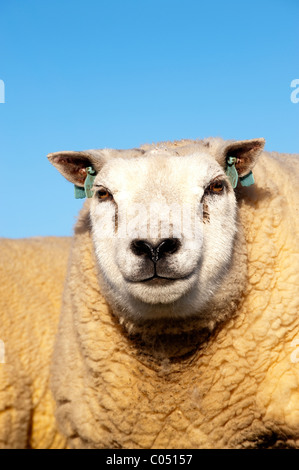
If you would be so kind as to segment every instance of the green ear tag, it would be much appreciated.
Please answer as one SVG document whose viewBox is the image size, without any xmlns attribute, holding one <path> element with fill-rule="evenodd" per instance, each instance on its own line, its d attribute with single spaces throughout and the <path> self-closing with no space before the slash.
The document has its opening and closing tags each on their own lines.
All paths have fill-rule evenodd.
<svg viewBox="0 0 299 470">
<path fill-rule="evenodd" d="M 238 174 L 235 166 L 236 158 L 237 157 L 228 157 L 226 161 L 227 163 L 226 174 L 228 177 L 230 181 L 233 188 L 236 188 L 238 181 Z"/>
<path fill-rule="evenodd" d="M 93 194 L 92 188 L 96 174 L 95 170 L 91 167 L 87 167 L 86 170 L 87 175 L 84 184 L 84 188 L 80 187 L 81 186 L 74 185 L 74 191 L 75 197 L 76 199 L 91 198 Z"/>
<path fill-rule="evenodd" d="M 80 187 L 76 185 L 74 185 L 74 194 L 76 199 L 82 199 L 86 197 L 86 194 L 84 188 Z"/>
<path fill-rule="evenodd" d="M 247 187 L 253 185 L 255 183 L 253 175 L 251 171 L 248 174 L 243 177 L 240 177 L 240 179 L 241 185 Z"/>
<path fill-rule="evenodd" d="M 95 170 L 91 167 L 88 167 L 86 168 L 87 176 L 84 183 L 84 187 L 86 195 L 87 198 L 91 198 L 93 196 L 93 192 L 92 189 L 94 181 L 96 174 Z"/>
</svg>

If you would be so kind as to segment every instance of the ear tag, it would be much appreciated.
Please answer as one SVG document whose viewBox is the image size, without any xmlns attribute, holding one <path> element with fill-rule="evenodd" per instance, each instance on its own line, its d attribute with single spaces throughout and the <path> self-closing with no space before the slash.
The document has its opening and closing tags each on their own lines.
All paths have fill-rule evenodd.
<svg viewBox="0 0 299 470">
<path fill-rule="evenodd" d="M 86 197 L 86 196 L 84 188 L 80 187 L 76 185 L 74 185 L 74 195 L 76 199 L 82 199 Z"/>
<path fill-rule="evenodd" d="M 84 187 L 86 195 L 87 198 L 91 198 L 93 196 L 93 192 L 92 189 L 96 174 L 95 170 L 91 167 L 88 167 L 86 168 L 87 176 L 84 183 Z"/>
<path fill-rule="evenodd" d="M 241 185 L 247 187 L 253 185 L 255 182 L 252 172 L 250 171 L 248 174 L 243 177 L 240 177 L 240 179 Z"/>
<path fill-rule="evenodd" d="M 85 179 L 84 186 L 84 188 L 74 185 L 75 197 L 77 199 L 81 199 L 86 198 L 84 197 L 90 198 L 94 195 L 92 189 L 94 181 L 96 175 L 96 171 L 91 167 L 87 167 L 86 170 L 87 175 Z"/>
<path fill-rule="evenodd" d="M 236 159 L 237 161 L 236 157 L 228 157 L 226 161 L 227 163 L 226 174 L 229 179 L 231 183 L 233 188 L 236 188 L 238 181 L 239 176 L 238 175 L 235 165 Z"/>
</svg>

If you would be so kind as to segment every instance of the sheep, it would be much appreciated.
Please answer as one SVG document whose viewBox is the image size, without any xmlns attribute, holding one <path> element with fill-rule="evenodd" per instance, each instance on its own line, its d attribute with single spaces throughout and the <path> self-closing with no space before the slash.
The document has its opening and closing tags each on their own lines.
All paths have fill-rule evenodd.
<svg viewBox="0 0 299 470">
<path fill-rule="evenodd" d="M 0 340 L 0 363 L 5 363 L 5 346 L 3 340 Z"/>
<path fill-rule="evenodd" d="M 298 156 L 263 152 L 264 138 L 230 142 L 211 138 L 200 141 L 182 140 L 120 151 L 108 149 L 79 152 L 57 152 L 48 156 L 50 161 L 76 188 L 76 194 L 88 196 L 79 215 L 70 248 L 68 240 L 53 242 L 41 285 L 45 287 L 45 300 L 49 294 L 55 297 L 50 306 L 43 298 L 36 298 L 42 306 L 35 319 L 43 326 L 44 342 L 22 345 L 30 340 L 28 299 L 20 308 L 18 295 L 9 316 L 22 319 L 21 343 L 15 346 L 19 333 L 9 328 L 9 319 L 4 316 L 8 327 L 0 335 L 6 345 L 6 361 L 12 369 L 5 383 L 12 389 L 9 405 L 1 415 L 8 416 L 1 428 L 0 443 L 9 446 L 92 448 L 245 448 L 299 447 L 299 422 L 298 361 L 294 360 L 294 345 L 299 336 L 298 299 L 299 274 L 298 239 Z M 55 345 L 53 330 L 57 325 L 59 297 L 66 274 L 63 298 Z M 185 215 L 178 210 L 164 211 L 165 207 L 180 208 L 188 206 L 187 229 L 181 222 Z M 26 248 L 13 247 L 13 242 L 5 241 L 17 260 Z M 44 360 L 36 373 L 32 367 L 36 354 Z M 54 403 L 48 388 L 49 376 L 56 409 L 57 428 L 53 419 Z M 33 240 L 26 243 L 39 243 L 42 253 L 45 242 Z M 39 252 L 34 258 L 44 263 L 44 256 Z M 14 430 L 13 439 L 8 437 L 9 426 Z M 11 302 L 11 295 L 6 295 L 6 306 Z M 66 273 L 66 258 L 70 249 L 70 254 Z M 19 411 L 11 419 L 13 407 Z"/>
<path fill-rule="evenodd" d="M 49 388 L 49 368 L 60 309 L 64 281 L 67 269 L 67 261 L 70 244 L 70 239 L 61 237 L 38 237 L 30 239 L 13 240 L 0 238 L 0 336 L 5 354 L 3 363 L 0 358 L 0 448 L 62 448 L 66 446 L 66 439 L 58 432 L 55 420 L 55 404 Z"/>
</svg>

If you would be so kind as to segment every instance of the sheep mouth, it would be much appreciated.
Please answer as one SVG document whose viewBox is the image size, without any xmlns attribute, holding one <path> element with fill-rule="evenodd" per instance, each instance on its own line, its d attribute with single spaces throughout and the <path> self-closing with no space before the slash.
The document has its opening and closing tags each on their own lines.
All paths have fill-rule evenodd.
<svg viewBox="0 0 299 470">
<path fill-rule="evenodd" d="M 139 283 L 148 283 L 151 285 L 164 285 L 172 283 L 172 284 L 176 282 L 176 281 L 185 280 L 189 279 L 192 275 L 194 273 L 188 274 L 190 275 L 180 277 L 172 278 L 170 277 L 160 276 L 156 274 L 148 278 L 134 281 L 134 282 Z"/>
<path fill-rule="evenodd" d="M 182 278 L 171 278 L 155 275 L 149 278 L 138 281 L 138 282 L 149 283 L 153 284 L 154 285 L 160 285 L 167 284 L 170 282 L 174 282 Z"/>
<path fill-rule="evenodd" d="M 125 277 L 126 281 L 131 284 L 141 284 L 145 285 L 154 286 L 172 285 L 179 281 L 187 281 L 194 277 L 194 271 L 191 272 L 187 274 L 182 274 L 181 276 L 178 272 L 176 277 L 164 276 L 157 274 L 156 270 L 156 268 L 154 273 L 148 277 L 144 278 L 140 278 L 137 275 L 132 278 Z"/>
</svg>

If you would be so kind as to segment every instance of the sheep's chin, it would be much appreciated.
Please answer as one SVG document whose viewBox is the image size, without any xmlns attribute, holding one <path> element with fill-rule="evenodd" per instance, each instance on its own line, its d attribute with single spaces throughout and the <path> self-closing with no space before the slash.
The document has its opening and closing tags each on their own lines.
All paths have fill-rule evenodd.
<svg viewBox="0 0 299 470">
<path fill-rule="evenodd" d="M 147 281 L 137 282 L 126 282 L 126 287 L 128 292 L 133 298 L 146 304 L 156 305 L 159 304 L 172 304 L 187 294 L 194 285 L 196 277 L 197 275 L 193 274 L 186 277 L 173 280 L 159 279 L 160 278 Z"/>
</svg>

